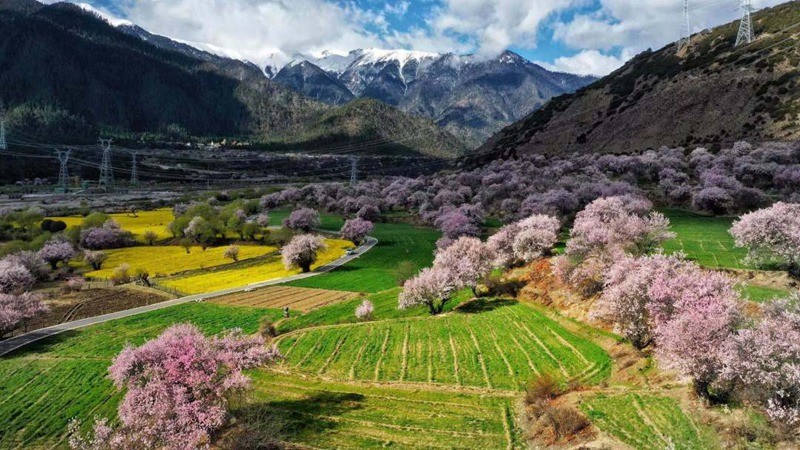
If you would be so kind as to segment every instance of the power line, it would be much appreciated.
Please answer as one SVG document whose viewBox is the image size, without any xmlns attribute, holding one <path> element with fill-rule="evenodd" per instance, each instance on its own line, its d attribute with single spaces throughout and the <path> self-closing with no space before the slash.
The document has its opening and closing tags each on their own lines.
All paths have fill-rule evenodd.
<svg viewBox="0 0 800 450">
<path fill-rule="evenodd" d="M 751 0 L 741 0 L 742 16 L 736 42 L 735 46 L 737 47 L 743 43 L 750 44 L 754 39 L 754 33 L 752 25 L 752 19 L 751 15 L 753 8 Z"/>
</svg>

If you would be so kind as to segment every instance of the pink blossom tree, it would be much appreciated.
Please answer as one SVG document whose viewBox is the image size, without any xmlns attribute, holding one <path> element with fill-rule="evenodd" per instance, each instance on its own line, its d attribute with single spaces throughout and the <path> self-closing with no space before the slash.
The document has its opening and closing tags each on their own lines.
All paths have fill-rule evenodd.
<svg viewBox="0 0 800 450">
<path fill-rule="evenodd" d="M 293 269 L 300 268 L 304 273 L 309 272 L 311 267 L 316 261 L 318 256 L 318 252 L 326 248 L 323 238 L 319 236 L 307 234 L 295 236 L 287 245 L 282 248 L 281 252 L 284 264 L 287 269 Z"/>
<path fill-rule="evenodd" d="M 374 312 L 374 306 L 372 302 L 368 300 L 364 300 L 361 304 L 359 304 L 355 311 L 356 318 L 360 321 L 366 321 L 371 320 Z"/>
<path fill-rule="evenodd" d="M 471 237 L 460 237 L 449 246 L 436 252 L 434 263 L 434 268 L 443 272 L 449 273 L 450 279 L 455 289 L 460 289 L 468 287 L 477 295 L 476 287 L 491 271 L 493 267 L 494 256 L 487 246 L 477 238 Z"/>
<path fill-rule="evenodd" d="M 100 270 L 104 262 L 108 259 L 108 254 L 104 253 L 106 252 L 99 251 L 86 250 L 84 253 L 84 260 L 95 270 Z"/>
<path fill-rule="evenodd" d="M 346 221 L 340 231 L 342 238 L 351 241 L 355 245 L 360 245 L 364 239 L 373 229 L 373 223 L 367 220 L 358 218 L 354 219 L 350 219 Z"/>
<path fill-rule="evenodd" d="M 41 297 L 36 294 L 30 293 L 16 294 L 0 294 L 0 338 L 1 338 L 40 315 L 45 313 L 50 310 L 42 301 Z"/>
<path fill-rule="evenodd" d="M 436 315 L 442 312 L 446 304 L 450 299 L 455 286 L 449 272 L 438 268 L 425 268 L 415 277 L 406 281 L 403 286 L 403 289 L 399 296 L 399 309 L 405 309 L 417 306 L 427 306 L 431 315 Z"/>
<path fill-rule="evenodd" d="M 514 251 L 514 242 L 520 230 L 518 223 L 513 223 L 504 226 L 487 239 L 487 248 L 492 252 L 495 257 L 494 263 L 496 267 L 505 268 L 511 268 L 517 261 L 517 257 Z"/>
<path fill-rule="evenodd" d="M 283 222 L 284 226 L 290 229 L 302 231 L 307 233 L 320 225 L 320 220 L 318 212 L 309 208 L 301 208 L 293 211 L 290 214 Z"/>
<path fill-rule="evenodd" d="M 75 257 L 75 251 L 70 243 L 64 240 L 52 239 L 42 247 L 37 254 L 42 259 L 50 264 L 52 269 L 55 270 L 59 262 L 67 262 Z"/>
<path fill-rule="evenodd" d="M 770 207 L 744 215 L 734 223 L 730 231 L 734 238 L 737 246 L 748 248 L 747 261 L 760 266 L 775 264 L 784 265 L 793 275 L 800 276 L 800 204 L 779 202 Z"/>
<path fill-rule="evenodd" d="M 32 274 L 36 281 L 44 281 L 49 279 L 50 269 L 46 262 L 34 252 L 30 251 L 20 251 L 7 256 L 2 259 L 11 263 L 23 266 Z"/>
<path fill-rule="evenodd" d="M 559 220 L 555 217 L 544 215 L 534 215 L 519 222 L 518 226 L 520 230 L 515 237 L 512 246 L 516 259 L 526 262 L 529 262 L 544 255 L 551 250 L 558 240 L 558 232 L 561 227 Z"/>
<path fill-rule="evenodd" d="M 33 276 L 27 268 L 15 261 L 10 259 L 0 260 L 0 294 L 17 294 L 26 291 L 34 284 L 35 280 Z"/>
<path fill-rule="evenodd" d="M 93 227 L 82 230 L 80 236 L 80 246 L 86 249 L 95 250 L 118 248 L 124 247 L 130 245 L 133 241 L 131 234 L 121 229 L 119 225 L 113 220 L 107 220 L 101 227 Z"/>
<path fill-rule="evenodd" d="M 725 351 L 725 367 L 723 373 L 727 378 L 741 383 L 741 394 L 744 399 L 764 408 L 771 419 L 795 428 L 800 422 L 800 294 L 795 293 L 790 299 L 773 300 L 765 306 L 764 317 L 753 327 L 739 330 L 727 344 Z"/>
<path fill-rule="evenodd" d="M 127 346 L 115 359 L 109 369 L 110 377 L 118 389 L 127 391 L 118 409 L 121 424 L 115 430 L 102 420 L 96 423 L 94 436 L 86 438 L 76 433 L 70 437 L 71 447 L 78 449 L 108 448 L 113 449 L 142 448 L 164 448 L 169 449 L 210 448 L 212 434 L 226 424 L 229 396 L 248 388 L 250 380 L 242 371 L 266 364 L 280 357 L 277 347 L 267 348 L 261 336 L 244 336 L 239 329 L 208 339 L 192 324 L 179 324 L 168 328 L 158 337 L 138 347 Z M 71 431 L 77 431 L 77 426 L 73 426 Z"/>
</svg>

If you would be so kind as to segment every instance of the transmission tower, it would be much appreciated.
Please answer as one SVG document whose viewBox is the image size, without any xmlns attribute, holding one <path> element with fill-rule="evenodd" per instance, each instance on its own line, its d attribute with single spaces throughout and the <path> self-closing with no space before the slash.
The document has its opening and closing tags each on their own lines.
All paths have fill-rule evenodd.
<svg viewBox="0 0 800 450">
<path fill-rule="evenodd" d="M 742 44 L 750 44 L 754 39 L 754 34 L 751 15 L 753 9 L 751 0 L 741 0 L 742 16 L 736 42 L 735 46 L 738 46 Z"/>
<path fill-rule="evenodd" d="M 690 19 L 689 8 L 689 0 L 683 0 L 683 16 L 681 28 L 680 38 L 678 42 L 678 51 L 690 45 L 691 33 Z"/>
<path fill-rule="evenodd" d="M 137 153 L 133 153 L 132 156 L 132 164 L 131 171 L 130 186 L 133 187 L 137 187 L 138 185 L 138 178 L 137 157 Z"/>
<path fill-rule="evenodd" d="M 112 140 L 99 138 L 99 140 L 103 151 L 102 162 L 100 168 L 100 173 L 99 186 L 106 190 L 113 187 L 114 183 L 113 174 L 113 169 L 111 163 L 111 146 Z"/>
<path fill-rule="evenodd" d="M 5 121 L 4 119 L 0 119 L 0 150 L 7 150 L 6 132 L 5 125 Z"/>
<path fill-rule="evenodd" d="M 351 161 L 351 169 L 350 184 L 354 186 L 357 182 L 357 158 L 352 156 Z"/>
<path fill-rule="evenodd" d="M 68 163 L 71 151 L 71 149 L 67 149 L 65 150 L 57 150 L 57 154 L 60 164 L 59 177 L 58 184 L 65 194 L 69 189 Z"/>
</svg>

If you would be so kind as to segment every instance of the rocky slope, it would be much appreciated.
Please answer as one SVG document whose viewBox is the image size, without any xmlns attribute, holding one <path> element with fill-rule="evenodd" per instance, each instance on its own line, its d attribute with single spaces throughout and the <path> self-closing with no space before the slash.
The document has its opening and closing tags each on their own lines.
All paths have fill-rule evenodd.
<svg viewBox="0 0 800 450">
<path fill-rule="evenodd" d="M 378 100 L 416 116 L 427 118 L 478 145 L 495 132 L 539 107 L 552 97 L 575 90 L 591 82 L 595 78 L 550 72 L 512 52 L 506 52 L 494 59 L 483 61 L 474 57 L 400 50 L 358 49 L 344 55 L 328 53 L 318 58 L 306 57 L 282 68 L 273 79 L 312 98 L 334 104 L 346 103 L 353 98 L 370 98 Z M 343 85 L 351 95 L 346 95 L 342 90 Z"/>
<path fill-rule="evenodd" d="M 742 140 L 800 140 L 800 6 L 800 2 L 794 1 L 755 13 L 753 17 L 757 40 L 751 44 L 734 47 L 739 22 L 730 23 L 693 36 L 691 46 L 677 53 L 674 43 L 657 51 L 647 51 L 634 58 L 619 70 L 573 94 L 554 98 L 546 106 L 500 132 L 475 153 L 489 157 L 529 153 L 548 153 L 572 151 L 601 152 L 629 152 L 666 145 L 673 146 L 712 145 Z"/>
</svg>

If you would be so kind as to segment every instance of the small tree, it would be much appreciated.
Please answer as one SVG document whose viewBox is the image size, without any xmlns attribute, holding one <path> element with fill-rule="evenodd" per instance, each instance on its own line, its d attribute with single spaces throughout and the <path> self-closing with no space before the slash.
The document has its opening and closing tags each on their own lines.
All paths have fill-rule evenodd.
<svg viewBox="0 0 800 450">
<path fill-rule="evenodd" d="M 0 261 L 0 293 L 7 294 L 18 294 L 27 290 L 33 285 L 35 280 L 32 274 L 23 266 L 17 262 L 9 259 L 4 259 Z"/>
<path fill-rule="evenodd" d="M 76 276 L 69 278 L 65 284 L 63 289 L 65 293 L 80 292 L 85 288 L 87 284 L 85 279 L 81 276 Z"/>
<path fill-rule="evenodd" d="M 144 232 L 143 236 L 144 240 L 148 245 L 153 246 L 158 239 L 158 234 L 152 230 L 148 230 Z"/>
<path fill-rule="evenodd" d="M 191 254 L 191 249 L 193 245 L 193 241 L 189 238 L 183 238 L 185 239 L 181 239 L 180 244 L 185 250 L 187 254 Z"/>
<path fill-rule="evenodd" d="M 0 294 L 0 338 L 5 336 L 34 318 L 49 311 L 48 307 L 43 303 L 41 297 L 35 294 L 29 293 L 18 294 L 20 295 L 8 294 Z"/>
<path fill-rule="evenodd" d="M 730 231 L 734 238 L 737 246 L 748 248 L 747 262 L 761 266 L 766 266 L 770 264 L 776 264 L 784 266 L 796 277 L 800 277 L 800 204 L 794 204 L 779 202 L 770 207 L 744 215 L 734 223 Z"/>
<path fill-rule="evenodd" d="M 298 230 L 307 233 L 320 225 L 320 220 L 318 212 L 309 208 L 301 208 L 292 211 L 289 217 L 284 220 L 284 226 L 293 230 Z"/>
<path fill-rule="evenodd" d="M 84 258 L 87 263 L 91 265 L 94 270 L 100 270 L 103 263 L 108 259 L 108 255 L 104 252 L 100 251 L 85 250 L 84 253 Z"/>
<path fill-rule="evenodd" d="M 58 263 L 65 263 L 72 259 L 75 255 L 75 251 L 70 243 L 66 241 L 53 239 L 47 242 L 38 252 L 38 256 L 50 264 L 54 271 L 57 267 Z"/>
<path fill-rule="evenodd" d="M 240 252 L 240 248 L 236 245 L 232 245 L 226 249 L 224 253 L 224 257 L 230 259 L 235 262 L 238 262 Z"/>
<path fill-rule="evenodd" d="M 150 281 L 150 274 L 148 270 L 143 268 L 138 268 L 134 270 L 133 279 L 137 282 L 150 288 L 152 285 Z"/>
<path fill-rule="evenodd" d="M 374 305 L 369 300 L 365 300 L 360 304 L 359 304 L 355 310 L 355 314 L 356 318 L 360 321 L 367 321 L 371 320 L 374 310 Z"/>
<path fill-rule="evenodd" d="M 454 289 L 469 287 L 477 296 L 477 286 L 483 278 L 491 272 L 494 260 L 494 256 L 478 238 L 470 237 L 461 237 L 445 249 L 437 251 L 434 262 L 434 268 L 448 273 Z"/>
<path fill-rule="evenodd" d="M 293 269 L 300 268 L 304 273 L 309 272 L 311 267 L 317 260 L 318 252 L 326 248 L 323 238 L 319 236 L 306 234 L 295 236 L 281 251 L 284 264 L 287 269 Z"/>
<path fill-rule="evenodd" d="M 117 389 L 127 391 L 118 409 L 120 424 L 117 428 L 110 428 L 104 420 L 96 422 L 94 435 L 88 438 L 80 435 L 78 422 L 70 425 L 70 444 L 72 448 L 86 450 L 103 448 L 117 450 L 132 448 L 208 448 L 213 434 L 225 425 L 228 415 L 229 397 L 248 388 L 250 379 L 242 371 L 266 364 L 280 357 L 277 347 L 267 348 L 263 338 L 244 336 L 239 329 L 208 339 L 193 325 L 184 324 L 171 326 L 157 338 L 137 347 L 128 346 L 115 358 L 108 372 Z"/>
<path fill-rule="evenodd" d="M 518 223 L 519 231 L 515 237 L 512 246 L 515 258 L 523 261 L 527 263 L 541 257 L 550 252 L 558 240 L 558 232 L 561 227 L 559 220 L 555 217 L 543 215 L 534 215 Z"/>
<path fill-rule="evenodd" d="M 501 228 L 494 234 L 487 239 L 487 248 L 494 254 L 495 258 L 494 263 L 496 267 L 503 268 L 508 268 L 513 266 L 518 260 L 514 248 L 514 242 L 520 230 L 518 223 L 512 223 Z"/>
<path fill-rule="evenodd" d="M 212 224 L 207 220 L 200 216 L 197 216 L 192 219 L 184 230 L 184 235 L 201 246 L 204 251 L 212 244 L 215 242 L 217 234 Z"/>
<path fill-rule="evenodd" d="M 454 289 L 454 285 L 450 275 L 447 271 L 437 268 L 424 268 L 416 277 L 409 280 L 405 283 L 399 297 L 399 308 L 404 309 L 422 305 L 427 306 L 431 315 L 436 315 L 442 312 L 447 302 L 451 299 L 451 295 Z"/>
<path fill-rule="evenodd" d="M 45 281 L 49 279 L 50 273 L 50 268 L 46 262 L 34 252 L 30 251 L 19 251 L 8 256 L 2 259 L 11 263 L 23 266 L 29 271 L 36 281 Z"/>
<path fill-rule="evenodd" d="M 359 218 L 351 219 L 346 221 L 340 231 L 342 238 L 351 241 L 355 245 L 360 245 L 364 238 L 372 231 L 373 226 L 372 222 Z"/>
<path fill-rule="evenodd" d="M 119 285 L 128 283 L 131 281 L 130 274 L 130 266 L 127 264 L 122 264 L 115 268 L 113 273 L 110 279 L 113 285 Z"/>
</svg>

